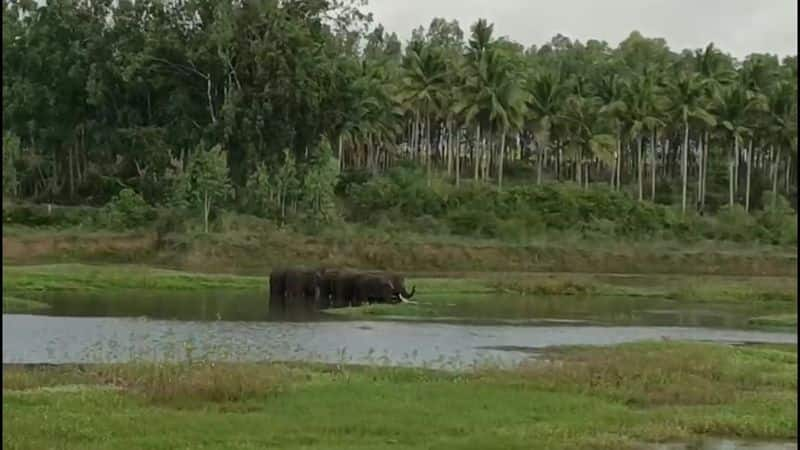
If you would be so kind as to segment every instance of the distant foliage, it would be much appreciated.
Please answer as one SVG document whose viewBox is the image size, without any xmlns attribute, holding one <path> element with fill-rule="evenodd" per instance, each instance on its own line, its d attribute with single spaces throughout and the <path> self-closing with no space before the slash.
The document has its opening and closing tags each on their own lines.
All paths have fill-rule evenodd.
<svg viewBox="0 0 800 450">
<path fill-rule="evenodd" d="M 316 222 L 325 223 L 331 222 L 338 217 L 338 213 L 335 200 L 335 188 L 339 173 L 338 162 L 333 156 L 329 143 L 325 140 L 321 145 L 303 180 L 302 189 L 302 196 L 304 209 L 308 218 Z"/>
<path fill-rule="evenodd" d="M 755 240 L 778 244 L 796 244 L 796 215 L 783 198 L 777 208 L 748 215 L 741 206 L 724 207 L 719 216 L 700 220 L 693 215 L 683 216 L 672 207 L 637 201 L 624 193 L 602 188 L 584 189 L 567 185 L 524 185 L 507 188 L 502 191 L 490 186 L 476 185 L 459 189 L 443 186 L 427 188 L 425 181 L 414 170 L 396 169 L 389 174 L 352 187 L 350 219 L 374 224 L 388 216 L 399 222 L 412 223 L 411 218 L 423 214 L 429 223 L 436 220 L 440 225 L 429 224 L 430 229 L 445 228 L 457 235 L 515 240 L 562 232 L 576 233 L 587 238 L 646 239 L 655 237 L 673 239 L 721 239 L 741 242 Z"/>
<path fill-rule="evenodd" d="M 124 188 L 102 209 L 99 219 L 103 224 L 109 228 L 117 230 L 133 229 L 141 227 L 147 224 L 156 218 L 154 209 L 146 202 L 140 194 L 129 188 Z"/>
<path fill-rule="evenodd" d="M 272 184 L 272 180 L 269 167 L 263 162 L 259 162 L 254 170 L 247 179 L 244 194 L 246 210 L 252 214 L 261 217 L 269 217 L 275 208 L 275 204 L 276 192 Z"/>
<path fill-rule="evenodd" d="M 12 133 L 6 132 L 3 136 L 3 146 L 2 150 L 3 156 L 2 165 L 3 163 L 3 195 L 7 198 L 13 198 L 17 196 L 18 184 L 17 173 L 15 165 L 20 153 L 20 139 Z"/>
</svg>

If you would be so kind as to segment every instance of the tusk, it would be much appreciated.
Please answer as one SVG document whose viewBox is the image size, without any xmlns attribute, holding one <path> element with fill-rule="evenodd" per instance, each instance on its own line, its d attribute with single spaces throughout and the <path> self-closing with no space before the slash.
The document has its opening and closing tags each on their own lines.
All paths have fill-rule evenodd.
<svg viewBox="0 0 800 450">
<path fill-rule="evenodd" d="M 399 299 L 400 297 L 401 302 L 409 304 L 417 304 L 417 302 L 413 301 L 411 301 L 407 299 L 401 294 L 399 294 Z"/>
</svg>

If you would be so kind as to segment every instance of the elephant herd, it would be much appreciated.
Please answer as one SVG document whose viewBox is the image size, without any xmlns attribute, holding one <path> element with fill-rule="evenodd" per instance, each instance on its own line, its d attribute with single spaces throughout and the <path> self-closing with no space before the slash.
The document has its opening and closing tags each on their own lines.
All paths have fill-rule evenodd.
<svg viewBox="0 0 800 450">
<path fill-rule="evenodd" d="M 414 303 L 409 300 L 415 294 L 415 286 L 410 292 L 406 290 L 404 277 L 396 273 L 381 271 L 364 271 L 349 269 L 324 268 L 320 269 L 298 268 L 276 268 L 270 274 L 269 285 L 270 289 L 269 312 L 271 316 L 278 317 L 297 311 L 308 313 L 323 309 L 344 307 L 375 303 Z"/>
</svg>

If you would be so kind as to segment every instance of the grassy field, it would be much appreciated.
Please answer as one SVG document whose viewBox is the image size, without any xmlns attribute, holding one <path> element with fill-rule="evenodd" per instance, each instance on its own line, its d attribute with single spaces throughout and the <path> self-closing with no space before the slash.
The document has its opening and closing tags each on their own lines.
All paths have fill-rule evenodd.
<svg viewBox="0 0 800 450">
<path fill-rule="evenodd" d="M 3 368 L 3 448 L 10 449 L 147 449 L 202 448 L 252 449 L 269 448 L 371 449 L 392 448 L 570 449 L 575 448 L 626 449 L 645 441 L 690 440 L 699 436 L 733 435 L 748 438 L 793 440 L 797 432 L 797 346 L 735 348 L 711 344 L 672 342 L 650 342 L 598 349 L 575 348 L 554 352 L 550 361 L 531 363 L 514 371 L 483 371 L 459 374 L 407 369 L 309 365 L 226 365 L 203 363 L 188 365 L 134 364 L 115 366 L 44 368 Z"/>
<path fill-rule="evenodd" d="M 489 273 L 450 273 L 446 274 L 417 274 L 406 281 L 408 286 L 414 285 L 417 289 L 416 305 L 377 305 L 329 310 L 325 313 L 356 318 L 422 320 L 490 320 L 523 321 L 557 310 L 563 312 L 578 311 L 599 313 L 619 308 L 621 304 L 659 304 L 668 299 L 680 304 L 708 304 L 728 310 L 742 310 L 753 317 L 751 324 L 755 327 L 789 327 L 796 323 L 797 300 L 796 279 L 786 277 L 726 277 L 662 275 L 628 275 L 529 273 L 512 273 L 501 275 Z M 137 296 L 122 294 L 144 290 L 164 293 L 167 302 L 171 293 L 202 291 L 227 292 L 243 291 L 266 296 L 268 281 L 266 277 L 192 273 L 137 265 L 108 265 L 55 264 L 51 265 L 17 266 L 3 265 L 4 312 L 26 312 L 42 307 L 43 293 L 114 293 L 115 301 L 136 301 Z"/>
<path fill-rule="evenodd" d="M 797 271 L 797 247 L 704 241 L 690 243 L 666 241 L 619 242 L 609 239 L 595 240 L 566 236 L 522 242 L 516 242 L 388 232 L 355 227 L 334 228 L 310 235 L 272 227 L 243 227 L 233 227 L 223 232 L 207 234 L 189 233 L 159 236 L 151 232 L 114 233 L 106 231 L 67 230 L 12 227 L 3 230 L 3 261 L 7 264 L 38 264 L 58 262 L 133 263 L 166 266 L 190 271 L 264 274 L 274 265 L 295 264 L 365 267 L 424 273 L 466 271 L 497 272 L 520 271 L 590 273 L 596 272 L 649 274 L 654 273 L 733 275 L 794 276 Z"/>
</svg>

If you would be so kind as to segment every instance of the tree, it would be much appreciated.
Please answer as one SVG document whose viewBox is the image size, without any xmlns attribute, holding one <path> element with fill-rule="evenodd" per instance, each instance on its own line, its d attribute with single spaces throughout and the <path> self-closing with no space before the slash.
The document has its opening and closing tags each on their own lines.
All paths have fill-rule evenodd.
<svg viewBox="0 0 800 450">
<path fill-rule="evenodd" d="M 537 144 L 539 156 L 537 160 L 537 184 L 541 184 L 542 178 L 542 166 L 551 141 L 551 136 L 555 124 L 561 117 L 567 92 L 566 88 L 559 75 L 548 72 L 545 72 L 529 80 L 528 86 L 528 115 Z"/>
<path fill-rule="evenodd" d="M 735 199 L 736 160 L 739 156 L 740 143 L 752 133 L 749 122 L 753 112 L 764 108 L 764 98 L 756 95 L 737 84 L 724 89 L 716 99 L 712 109 L 718 119 L 717 123 L 720 131 L 730 138 L 732 149 L 729 161 L 729 205 L 733 206 Z"/>
<path fill-rule="evenodd" d="M 690 122 L 696 121 L 708 126 L 714 126 L 716 122 L 715 118 L 708 112 L 706 103 L 705 90 L 700 77 L 695 73 L 680 72 L 669 84 L 669 98 L 671 102 L 670 108 L 674 118 L 680 120 L 684 131 L 681 162 L 682 198 L 682 214 L 686 212 L 689 140 L 690 136 Z"/>
<path fill-rule="evenodd" d="M 202 208 L 204 231 L 208 234 L 209 228 L 209 215 L 215 204 L 230 198 L 234 193 L 229 179 L 227 157 L 221 146 L 217 144 L 210 149 L 197 151 L 190 163 L 189 172 L 191 183 L 191 194 L 195 204 L 199 204 Z"/>
<path fill-rule="evenodd" d="M 334 188 L 339 174 L 338 165 L 333 157 L 330 144 L 324 140 L 316 152 L 315 159 L 303 181 L 303 195 L 307 208 L 313 220 L 324 223 L 332 221 L 336 217 Z"/>
</svg>

